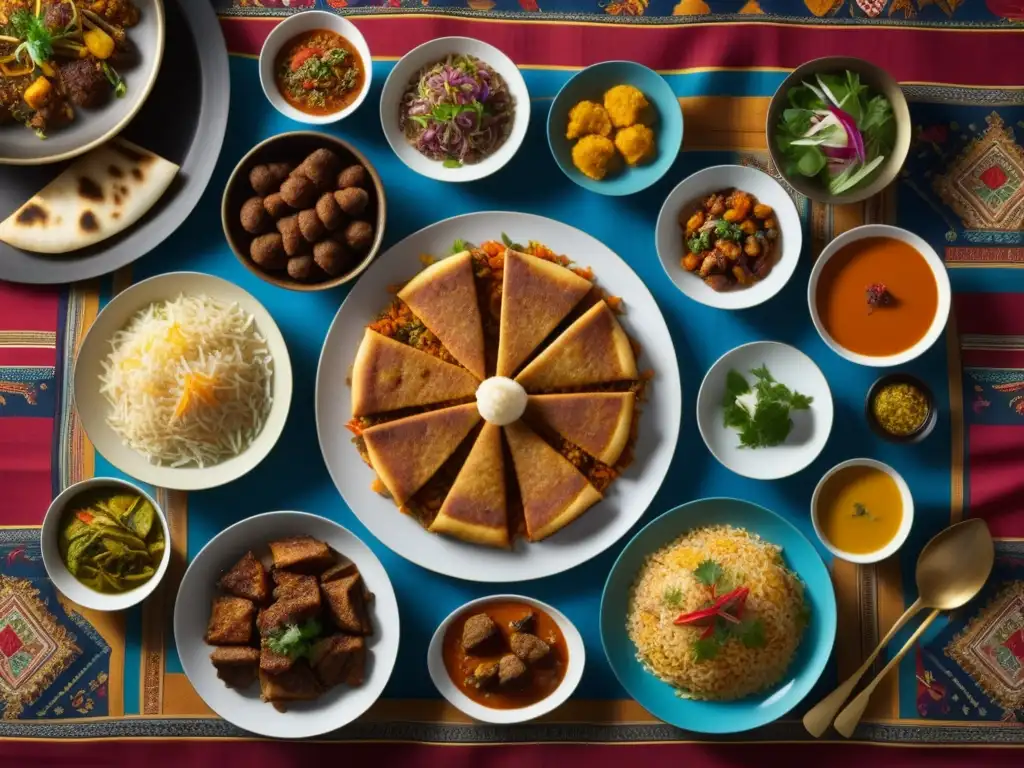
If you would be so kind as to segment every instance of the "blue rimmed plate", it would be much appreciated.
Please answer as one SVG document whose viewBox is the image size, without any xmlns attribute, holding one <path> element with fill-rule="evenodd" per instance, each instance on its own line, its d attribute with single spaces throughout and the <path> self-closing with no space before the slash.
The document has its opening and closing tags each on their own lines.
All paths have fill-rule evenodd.
<svg viewBox="0 0 1024 768">
<path fill-rule="evenodd" d="M 811 542 L 790 523 L 763 507 L 739 499 L 713 498 L 686 503 L 660 516 L 637 533 L 617 559 L 609 575 L 602 596 L 600 623 L 602 644 L 614 674 L 632 698 L 664 722 L 691 731 L 707 733 L 735 733 L 758 727 L 782 718 L 806 696 L 822 674 L 833 647 L 836 631 L 836 600 L 828 570 Z M 646 670 L 636 658 L 636 648 L 628 636 L 626 622 L 629 593 L 646 556 L 689 531 L 704 526 L 725 524 L 745 529 L 782 548 L 786 565 L 802 579 L 812 618 L 784 680 L 768 691 L 731 702 L 700 701 L 680 698 L 675 689 Z"/>
<path fill-rule="evenodd" d="M 615 196 L 629 195 L 647 188 L 664 176 L 678 156 L 683 138 L 683 114 L 677 97 L 666 80 L 654 71 L 642 65 L 628 61 L 607 61 L 587 67 L 572 77 L 558 92 L 551 106 L 547 122 L 548 142 L 557 164 L 568 177 L 581 187 L 600 194 Z M 602 103 L 604 92 L 617 85 L 632 85 L 639 89 L 653 107 L 655 115 L 652 125 L 657 146 L 655 159 L 645 164 L 632 167 L 624 165 L 621 170 L 599 181 L 591 179 L 583 174 L 573 165 L 571 151 L 576 140 L 568 140 L 565 135 L 570 109 L 583 99 Z"/>
</svg>

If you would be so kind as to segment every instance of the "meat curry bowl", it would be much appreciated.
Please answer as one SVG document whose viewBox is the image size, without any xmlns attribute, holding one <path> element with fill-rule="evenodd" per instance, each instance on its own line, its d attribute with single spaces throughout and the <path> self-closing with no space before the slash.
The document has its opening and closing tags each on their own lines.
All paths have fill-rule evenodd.
<svg viewBox="0 0 1024 768">
<path fill-rule="evenodd" d="M 796 204 L 785 187 L 770 175 L 754 167 L 735 165 L 722 165 L 706 168 L 684 179 L 667 197 L 657 220 L 655 235 L 659 258 L 668 277 L 690 299 L 719 309 L 743 309 L 761 304 L 781 291 L 795 272 L 802 246 L 802 222 Z M 721 263 L 721 268 L 707 272 L 707 262 L 700 268 L 688 263 L 698 252 L 702 257 L 706 252 L 715 255 Z M 733 271 L 743 273 L 748 279 L 734 280 Z M 745 204 L 742 212 L 734 199 Z M 720 201 L 716 208 L 709 204 L 716 200 Z M 729 247 L 736 253 L 723 251 Z"/>
<path fill-rule="evenodd" d="M 471 601 L 452 612 L 438 627 L 429 645 L 427 659 L 430 676 L 441 695 L 461 711 L 479 721 L 501 724 L 526 722 L 553 711 L 569 698 L 581 679 L 585 662 L 585 649 L 579 632 L 565 615 L 551 606 L 531 598 L 515 595 L 495 595 Z"/>
<path fill-rule="evenodd" d="M 301 131 L 281 134 L 257 144 L 238 163 L 226 184 L 221 207 L 222 224 L 227 241 L 238 259 L 253 273 L 273 285 L 297 291 L 328 290 L 353 280 L 367 268 L 380 251 L 386 223 L 386 199 L 380 176 L 362 153 L 346 141 L 320 132 Z"/>
<path fill-rule="evenodd" d="M 371 53 L 363 36 L 351 21 L 333 13 L 312 10 L 295 14 L 278 24 L 266 38 L 259 55 L 259 71 L 262 88 L 269 102 L 285 116 L 299 122 L 317 125 L 337 122 L 351 114 L 362 104 L 369 92 L 372 73 Z"/>
</svg>

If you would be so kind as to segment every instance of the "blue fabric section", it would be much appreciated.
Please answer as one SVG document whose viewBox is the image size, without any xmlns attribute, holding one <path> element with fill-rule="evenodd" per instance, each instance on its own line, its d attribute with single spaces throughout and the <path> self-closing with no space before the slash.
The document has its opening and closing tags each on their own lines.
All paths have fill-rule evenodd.
<svg viewBox="0 0 1024 768">
<path fill-rule="evenodd" d="M 57 408 L 57 384 L 55 380 L 55 369 L 51 367 L 10 367 L 0 366 L 0 381 L 18 385 L 17 391 L 0 391 L 0 397 L 4 401 L 0 406 L 0 418 L 9 417 L 28 417 L 51 418 Z"/>
</svg>

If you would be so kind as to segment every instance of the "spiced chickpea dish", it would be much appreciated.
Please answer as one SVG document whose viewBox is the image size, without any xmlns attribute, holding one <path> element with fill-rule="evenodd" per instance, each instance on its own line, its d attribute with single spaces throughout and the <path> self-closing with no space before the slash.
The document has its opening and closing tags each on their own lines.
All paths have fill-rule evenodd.
<svg viewBox="0 0 1024 768">
<path fill-rule="evenodd" d="M 747 287 L 767 277 L 774 265 L 777 257 L 779 232 L 777 220 L 771 207 L 761 203 L 750 193 L 733 188 L 711 194 L 697 206 L 683 207 L 678 218 L 685 246 L 681 265 L 685 270 L 694 274 L 716 291 L 728 291 Z"/>
</svg>

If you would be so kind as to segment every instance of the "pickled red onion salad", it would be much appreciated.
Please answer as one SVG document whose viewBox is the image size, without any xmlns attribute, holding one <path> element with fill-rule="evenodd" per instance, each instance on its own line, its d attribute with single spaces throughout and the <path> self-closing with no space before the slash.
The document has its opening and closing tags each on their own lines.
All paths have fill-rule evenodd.
<svg viewBox="0 0 1024 768">
<path fill-rule="evenodd" d="M 831 194 L 840 195 L 870 181 L 893 150 L 896 127 L 891 104 L 885 96 L 871 93 L 870 88 L 862 83 L 858 74 L 847 71 L 836 75 L 818 75 L 787 91 L 789 107 L 783 111 L 776 138 L 778 147 L 787 158 L 787 174 L 820 178 Z"/>
<path fill-rule="evenodd" d="M 481 60 L 469 55 L 454 55 L 423 68 L 410 82 L 403 96 L 400 109 L 399 124 L 407 139 L 417 150 L 430 159 L 443 162 L 446 167 L 455 168 L 478 162 L 495 152 L 506 140 L 511 130 L 515 108 L 514 100 L 501 76 Z"/>
</svg>

